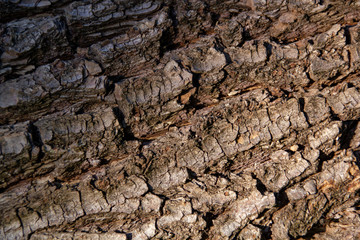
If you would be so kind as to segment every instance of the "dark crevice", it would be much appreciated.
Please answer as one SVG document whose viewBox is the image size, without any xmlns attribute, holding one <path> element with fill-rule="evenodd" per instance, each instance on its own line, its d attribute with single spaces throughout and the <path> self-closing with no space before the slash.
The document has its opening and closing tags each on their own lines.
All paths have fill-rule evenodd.
<svg viewBox="0 0 360 240">
<path fill-rule="evenodd" d="M 198 94 L 200 86 L 200 82 L 201 74 L 192 72 L 192 83 L 193 85 L 196 89 L 195 93 L 190 97 L 189 101 L 185 104 L 184 109 L 187 110 L 191 110 L 193 109 L 198 110 L 203 108 L 204 106 L 205 108 L 204 104 L 195 97 Z"/>
<path fill-rule="evenodd" d="M 271 38 L 270 36 L 270 40 L 276 43 L 276 44 L 280 44 L 281 46 L 282 42 L 277 38 L 272 36 Z"/>
<path fill-rule="evenodd" d="M 340 141 L 340 148 L 342 149 L 346 149 L 350 147 L 351 140 L 352 140 L 355 134 L 355 130 L 356 130 L 358 123 L 358 121 L 356 120 L 349 120 L 347 121 L 343 121 L 342 127 L 340 132 L 342 133 L 342 134 L 339 141 Z"/>
<path fill-rule="evenodd" d="M 259 228 L 260 230 L 261 228 L 261 240 L 268 240 L 272 239 L 272 232 L 270 227 L 252 223 L 252 225 L 253 225 Z"/>
<path fill-rule="evenodd" d="M 211 168 L 210 167 L 206 167 L 205 171 L 204 169 L 204 174 L 210 174 L 211 172 Z"/>
<path fill-rule="evenodd" d="M 211 227 L 214 226 L 213 219 L 214 221 L 217 217 L 217 215 L 212 214 L 214 213 L 208 212 L 203 216 L 204 221 L 205 219 L 206 224 L 205 228 L 202 234 L 201 240 L 209 239 L 209 237 L 208 233 Z"/>
<path fill-rule="evenodd" d="M 347 26 L 345 27 L 344 28 L 344 34 L 347 46 L 348 45 L 350 45 L 352 40 L 351 37 L 351 35 L 349 29 L 351 27 Z"/>
<path fill-rule="evenodd" d="M 360 169 L 360 151 L 358 150 L 356 151 L 353 152 L 353 153 L 356 159 L 355 165 L 356 164 Z"/>
<path fill-rule="evenodd" d="M 132 240 L 133 236 L 132 237 L 132 233 L 126 233 L 126 239 L 128 240 Z"/>
<path fill-rule="evenodd" d="M 118 76 L 109 76 L 107 81 L 105 83 L 105 96 L 107 96 L 113 93 L 115 88 L 115 83 L 119 83 L 125 80 L 126 79 L 125 77 L 121 75 L 116 75 Z"/>
<path fill-rule="evenodd" d="M 54 186 L 57 188 L 55 189 L 60 189 L 62 187 L 62 183 L 65 181 L 60 180 L 56 178 L 55 178 L 53 182 L 50 182 L 49 180 L 48 185 L 50 186 Z"/>
<path fill-rule="evenodd" d="M 95 189 L 99 191 L 101 191 L 101 189 L 98 189 L 95 184 L 95 183 L 98 179 L 96 175 L 93 175 L 91 180 L 90 181 L 90 185 Z"/>
<path fill-rule="evenodd" d="M 283 188 L 283 189 L 276 193 L 274 193 L 275 195 L 275 203 L 277 207 L 281 208 L 285 206 L 290 202 L 285 191 L 288 188 Z"/>
<path fill-rule="evenodd" d="M 190 129 L 189 132 L 189 139 L 195 139 L 196 140 L 197 139 L 197 135 L 196 132 Z"/>
<path fill-rule="evenodd" d="M 9 1 L 2 1 L 1 0 L 0 5 L 3 9 L 2 15 L 3 14 L 0 19 L 0 23 L 3 23 L 11 21 L 15 19 L 19 19 L 25 17 L 29 17 L 27 18 L 34 16 L 38 14 L 45 14 L 51 12 L 57 11 L 53 9 L 55 9 L 60 8 L 65 5 L 68 4 L 68 1 L 53 1 L 50 6 L 42 7 L 43 8 L 35 7 L 30 8 L 26 7 L 22 7 L 17 3 L 13 3 Z M 39 2 L 41 1 L 36 1 Z"/>
<path fill-rule="evenodd" d="M 181 46 L 180 45 L 180 44 L 174 42 L 178 34 L 178 27 L 179 21 L 178 23 L 176 9 L 172 6 L 170 6 L 168 14 L 169 20 L 170 18 L 172 22 L 172 26 L 163 31 L 159 41 L 160 43 L 160 49 L 159 57 L 162 58 L 166 52 L 176 49 Z"/>
<path fill-rule="evenodd" d="M 305 146 L 301 144 L 298 144 L 298 148 L 297 151 L 302 152 L 305 148 Z"/>
<path fill-rule="evenodd" d="M 75 111 L 76 112 L 73 114 L 78 115 L 84 114 L 85 110 L 84 112 L 84 107 L 81 107 L 79 110 Z"/>
<path fill-rule="evenodd" d="M 227 177 L 224 173 L 218 172 L 209 173 L 211 174 L 211 175 L 216 177 L 219 178 L 223 178 L 229 181 L 230 181 L 228 175 Z"/>
<path fill-rule="evenodd" d="M 148 188 L 148 192 L 146 194 L 149 192 L 152 193 L 153 193 L 154 188 L 153 188 L 151 184 L 149 184 L 147 180 L 145 182 Z"/>
<path fill-rule="evenodd" d="M 305 102 L 304 98 L 299 98 L 299 102 L 300 112 L 301 112 L 303 113 L 306 120 L 306 123 L 310 126 L 312 126 L 309 121 L 309 119 L 307 114 L 304 109 L 305 103 Z"/>
<path fill-rule="evenodd" d="M 314 235 L 317 234 L 322 233 L 326 231 L 326 226 L 322 224 L 316 223 L 316 225 L 315 223 L 307 233 L 306 235 L 301 238 L 308 240 L 313 239 Z M 295 239 L 294 237 L 293 239 Z"/>
<path fill-rule="evenodd" d="M 27 239 L 31 240 L 32 238 L 33 240 L 32 235 L 36 232 L 32 232 L 28 234 Z"/>
<path fill-rule="evenodd" d="M 356 210 L 358 210 L 356 211 L 360 210 L 360 200 L 359 200 L 355 202 L 353 206 L 355 209 Z"/>
<path fill-rule="evenodd" d="M 230 56 L 227 52 L 223 51 L 222 52 L 224 55 L 226 60 L 226 64 L 228 65 L 232 63 L 233 63 L 233 62 Z"/>
<path fill-rule="evenodd" d="M 135 137 L 131 129 L 127 124 L 125 120 L 125 116 L 124 115 L 118 107 L 115 107 L 112 109 L 114 114 L 118 121 L 120 123 L 124 130 L 124 135 L 123 139 L 126 141 L 136 140 L 140 140 L 139 139 Z"/>
<path fill-rule="evenodd" d="M 272 54 L 272 52 L 273 46 L 269 43 L 265 42 L 264 45 L 266 49 L 266 62 L 269 62 L 270 58 Z"/>
<path fill-rule="evenodd" d="M 253 172 L 252 175 L 253 179 L 257 180 L 256 181 L 256 187 L 259 192 L 263 195 L 267 192 L 267 188 L 266 187 L 262 182 L 260 179 L 259 180 Z"/>
<path fill-rule="evenodd" d="M 272 235 L 271 228 L 268 226 L 266 226 L 254 223 L 254 221 L 250 221 L 250 224 L 260 229 L 261 231 L 261 240 L 267 240 L 272 239 Z M 267 212 L 267 208 L 266 210 L 260 213 L 256 219 L 262 218 L 265 214 Z M 240 230 L 239 234 L 241 232 Z"/>
<path fill-rule="evenodd" d="M 213 226 L 213 220 L 216 219 L 217 216 L 210 212 L 207 212 L 204 217 L 204 219 L 206 222 L 206 227 L 204 228 L 209 229 Z"/>
<path fill-rule="evenodd" d="M 101 233 L 107 233 L 107 231 L 103 229 L 99 226 L 97 226 L 96 229 L 98 231 Z"/>
<path fill-rule="evenodd" d="M 332 209 L 333 204 L 329 204 L 326 208 L 322 213 L 322 215 L 320 219 L 312 225 L 305 235 L 301 236 L 302 237 L 308 240 L 313 239 L 314 235 L 317 234 L 321 233 L 326 232 L 326 226 L 328 226 L 331 222 L 335 222 L 338 220 L 334 219 L 330 219 L 326 217 Z M 298 239 L 297 237 L 296 239 Z"/>
<path fill-rule="evenodd" d="M 220 80 L 215 86 L 216 88 L 220 87 L 221 84 L 225 82 L 225 80 L 229 77 L 229 73 L 224 69 L 221 70 L 224 72 L 224 77 L 221 79 Z"/>
<path fill-rule="evenodd" d="M 339 71 L 337 71 L 335 75 L 328 78 L 328 81 L 332 82 L 336 81 L 336 84 L 341 76 L 342 78 L 343 76 L 343 74 Z M 323 84 L 321 85 L 322 87 L 323 88 L 327 87 L 327 84 Z"/>
<path fill-rule="evenodd" d="M 216 45 L 215 43 L 215 48 L 218 52 L 219 51 L 223 54 L 224 54 L 226 61 L 226 65 L 228 65 L 232 63 L 233 62 L 230 56 L 225 50 L 226 47 L 225 47 L 220 38 L 215 37 Z"/>
<path fill-rule="evenodd" d="M 170 199 L 167 197 L 167 196 L 159 194 L 156 194 L 156 196 L 160 198 L 162 201 L 160 206 L 160 210 L 159 211 L 161 216 L 165 214 L 165 210 L 164 212 L 165 209 L 164 209 L 166 201 Z"/>
<path fill-rule="evenodd" d="M 198 36 L 201 37 L 208 35 L 207 34 L 205 30 L 204 29 L 200 29 L 198 32 Z"/>
<path fill-rule="evenodd" d="M 19 212 L 19 208 L 18 208 L 15 210 L 16 214 L 16 215 L 19 220 L 23 235 L 24 238 L 28 237 L 26 235 L 25 237 L 24 225 L 20 216 Z"/>
<path fill-rule="evenodd" d="M 329 110 L 330 108 L 330 117 L 332 121 L 339 121 L 340 119 L 340 118 L 333 110 L 330 104 L 326 104 L 330 106 Z"/>
<path fill-rule="evenodd" d="M 33 145 L 37 147 L 42 147 L 43 143 L 41 137 L 40 132 L 37 126 L 36 126 L 31 122 L 28 127 L 28 130 L 31 136 L 32 144 Z"/>
<path fill-rule="evenodd" d="M 199 88 L 200 86 L 199 79 L 200 81 L 201 76 L 202 75 L 198 73 L 194 73 L 193 71 L 192 76 L 193 74 L 192 79 L 192 83 L 194 87 Z"/>
<path fill-rule="evenodd" d="M 307 83 L 307 87 L 308 87 L 312 86 L 315 82 L 311 77 L 309 71 L 308 73 L 309 69 L 308 68 L 305 72 L 306 75 L 309 81 L 308 85 Z"/>
<path fill-rule="evenodd" d="M 43 143 L 40 132 L 37 126 L 30 122 L 29 126 L 28 127 L 28 131 L 30 135 L 29 141 L 30 139 L 30 144 L 32 147 L 32 149 L 30 151 L 30 157 L 31 159 L 33 149 L 36 147 L 39 148 L 39 152 L 37 156 L 37 160 L 39 163 L 44 156 L 45 155 L 42 149 Z"/>
<path fill-rule="evenodd" d="M 169 11 L 169 17 L 172 21 L 172 25 L 174 28 L 175 33 L 177 34 L 178 30 L 178 26 L 179 22 L 177 18 L 177 13 L 175 8 L 173 7 L 175 6 L 170 6 Z"/>
<path fill-rule="evenodd" d="M 218 22 L 219 18 L 220 18 L 220 14 L 216 14 L 218 13 L 211 12 L 210 15 L 211 15 L 212 27 L 215 27 L 217 22 Z"/>
<path fill-rule="evenodd" d="M 224 69 L 222 69 L 222 71 L 224 74 L 223 78 L 221 79 L 215 84 L 214 85 L 212 89 L 212 91 L 216 91 L 218 89 L 222 89 L 221 86 L 227 79 L 229 77 L 229 73 Z M 221 100 L 226 99 L 228 96 L 228 94 L 222 90 L 220 90 L 220 95 L 219 93 L 218 99 Z"/>
<path fill-rule="evenodd" d="M 246 42 L 251 40 L 252 39 L 251 36 L 250 32 L 245 29 L 243 29 L 242 34 L 242 40 L 238 45 L 237 47 L 242 47 L 245 43 Z"/>
<path fill-rule="evenodd" d="M 106 192 L 101 189 L 98 188 L 95 183 L 98 179 L 99 178 L 95 175 L 93 175 L 91 181 L 90 179 L 90 184 L 93 188 L 102 193 L 103 197 L 108 205 L 111 207 L 113 207 L 109 204 L 106 194 Z"/>
<path fill-rule="evenodd" d="M 171 51 L 176 49 L 181 46 L 180 45 L 176 43 L 174 43 L 174 39 L 175 35 L 173 28 L 171 27 L 162 32 L 161 39 L 160 37 L 159 43 L 160 41 L 159 57 L 162 58 L 166 52 Z"/>
<path fill-rule="evenodd" d="M 105 88 L 105 96 L 107 96 L 113 93 L 114 91 L 114 87 L 115 89 L 114 81 L 113 83 L 110 79 L 112 78 L 108 78 L 108 82 L 107 80 L 104 85 L 106 86 L 104 86 Z"/>
<path fill-rule="evenodd" d="M 332 152 L 328 154 L 327 154 L 320 150 L 319 161 L 318 169 L 317 172 L 321 172 L 322 171 L 323 163 L 327 161 L 332 159 L 334 157 L 335 153 L 333 152 Z"/>
<path fill-rule="evenodd" d="M 190 181 L 197 178 L 197 174 L 193 171 L 191 169 L 187 168 L 187 170 L 189 178 Z"/>
<path fill-rule="evenodd" d="M 103 166 L 108 164 L 109 162 L 110 161 L 102 158 L 101 157 L 100 162 L 98 166 Z"/>
<path fill-rule="evenodd" d="M 67 24 L 65 23 L 67 22 L 65 16 L 61 16 L 60 21 L 62 21 L 57 24 L 57 28 L 64 29 L 67 41 L 68 41 L 70 47 L 73 54 L 75 54 L 77 50 L 77 46 L 78 47 L 72 40 L 73 32 L 72 34 Z"/>
</svg>

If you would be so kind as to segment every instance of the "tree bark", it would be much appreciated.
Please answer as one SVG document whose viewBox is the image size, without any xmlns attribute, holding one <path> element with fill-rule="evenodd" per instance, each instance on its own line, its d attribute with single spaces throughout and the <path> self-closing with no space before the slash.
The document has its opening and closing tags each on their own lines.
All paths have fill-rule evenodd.
<svg viewBox="0 0 360 240">
<path fill-rule="evenodd" d="M 0 239 L 9 239 L 255 239 L 360 239 L 360 163 L 360 75 L 360 1 L 277 0 L 181 1 L 162 0 L 142 1 L 135 0 L 41 1 L 16 0 L 0 2 L 0 167 Z"/>
</svg>

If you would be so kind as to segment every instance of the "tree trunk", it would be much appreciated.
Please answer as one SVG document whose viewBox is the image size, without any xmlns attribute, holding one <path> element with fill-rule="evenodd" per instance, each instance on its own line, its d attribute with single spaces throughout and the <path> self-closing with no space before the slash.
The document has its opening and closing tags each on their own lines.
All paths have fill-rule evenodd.
<svg viewBox="0 0 360 240">
<path fill-rule="evenodd" d="M 18 0 L 0 2 L 0 62 L 0 239 L 7 239 L 256 239 L 360 239 L 360 125 L 358 121 L 360 114 L 360 1 L 320 0 L 231 0 L 227 1 L 203 0 L 163 0 L 141 1 L 137 0 L 37 1 Z"/>
</svg>

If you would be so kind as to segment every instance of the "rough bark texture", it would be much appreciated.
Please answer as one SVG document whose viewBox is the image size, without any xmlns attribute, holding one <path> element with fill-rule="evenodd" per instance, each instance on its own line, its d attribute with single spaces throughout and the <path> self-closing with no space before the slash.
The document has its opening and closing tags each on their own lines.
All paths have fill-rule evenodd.
<svg viewBox="0 0 360 240">
<path fill-rule="evenodd" d="M 308 0 L 231 0 L 227 1 L 181 0 L 126 1 L 122 0 L 62 1 L 9 0 L 0 2 L 0 52 L 1 56 L 0 81 L 0 239 L 7 239 L 266 239 L 360 239 L 360 171 L 359 167 L 360 147 L 360 75 L 360 1 Z"/>
</svg>

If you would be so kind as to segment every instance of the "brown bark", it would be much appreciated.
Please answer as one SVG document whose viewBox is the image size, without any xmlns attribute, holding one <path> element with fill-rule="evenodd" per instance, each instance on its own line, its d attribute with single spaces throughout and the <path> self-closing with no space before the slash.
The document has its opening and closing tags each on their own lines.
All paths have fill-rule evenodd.
<svg viewBox="0 0 360 240">
<path fill-rule="evenodd" d="M 360 139 L 360 80 L 359 76 L 360 50 L 360 1 L 257 0 L 247 1 L 172 1 L 168 0 L 138 1 L 107 0 L 101 1 L 1 1 L 0 50 L 0 211 L 0 239 L 318 239 L 360 239 L 359 193 L 360 185 L 359 153 Z"/>
</svg>

